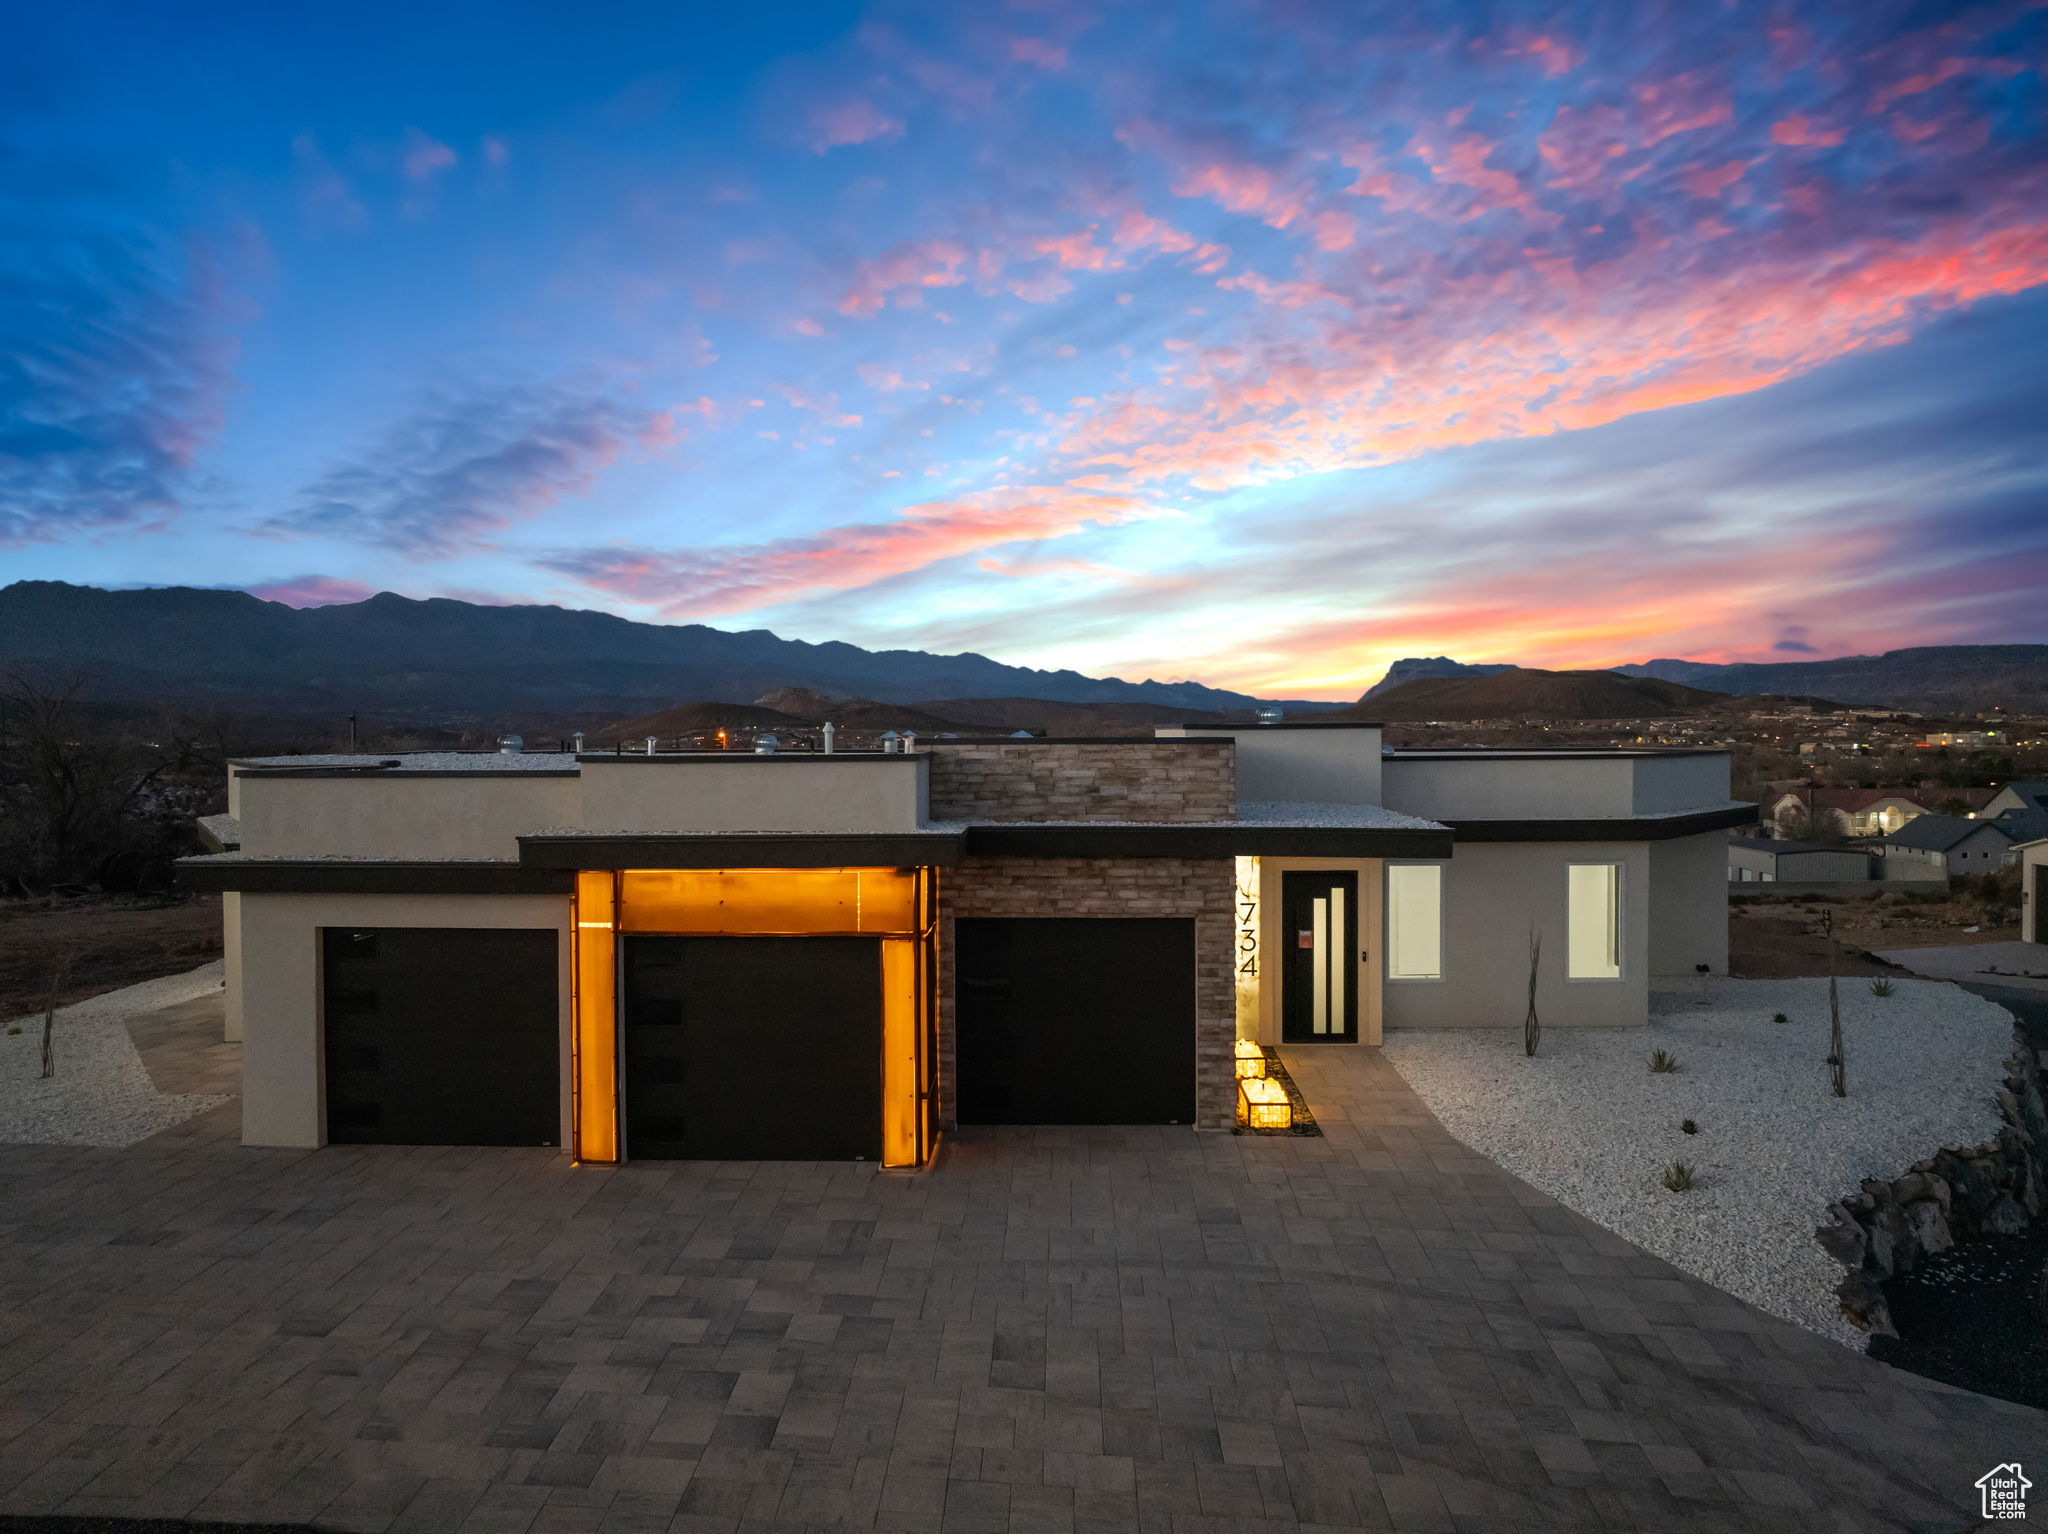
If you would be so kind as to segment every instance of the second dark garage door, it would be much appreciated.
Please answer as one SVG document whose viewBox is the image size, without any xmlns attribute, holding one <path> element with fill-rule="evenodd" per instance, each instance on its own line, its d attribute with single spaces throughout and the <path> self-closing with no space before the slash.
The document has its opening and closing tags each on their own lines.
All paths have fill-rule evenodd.
<svg viewBox="0 0 2048 1534">
<path fill-rule="evenodd" d="M 631 1159 L 879 1160 L 881 1150 L 881 956 L 879 939 L 852 937 L 642 937 L 625 941 L 624 1082 L 625 1154 Z"/>
<path fill-rule="evenodd" d="M 987 1124 L 1192 1124 L 1195 1110 L 1195 933 L 1192 919 L 1040 919 L 974 918 L 955 922 L 955 1029 L 959 1122 Z"/>
</svg>

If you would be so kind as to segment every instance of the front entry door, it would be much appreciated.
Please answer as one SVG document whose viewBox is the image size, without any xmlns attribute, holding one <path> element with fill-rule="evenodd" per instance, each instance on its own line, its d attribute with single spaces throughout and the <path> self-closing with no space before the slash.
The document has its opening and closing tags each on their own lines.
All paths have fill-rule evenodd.
<svg viewBox="0 0 2048 1534">
<path fill-rule="evenodd" d="M 879 1160 L 881 1151 L 881 956 L 879 939 L 854 937 L 635 937 L 626 939 L 623 1074 L 625 1154 L 630 1159 Z"/>
<path fill-rule="evenodd" d="M 1358 884 L 1356 872 L 1284 871 L 1282 876 L 1283 1042 L 1295 1043 L 1355 1041 L 1357 1020 Z"/>
</svg>

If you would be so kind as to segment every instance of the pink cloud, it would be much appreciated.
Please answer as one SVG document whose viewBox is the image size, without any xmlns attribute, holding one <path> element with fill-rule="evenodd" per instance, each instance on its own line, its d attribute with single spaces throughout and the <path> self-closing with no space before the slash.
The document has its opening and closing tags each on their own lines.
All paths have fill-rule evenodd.
<svg viewBox="0 0 2048 1534">
<path fill-rule="evenodd" d="M 836 147 L 901 137 L 905 126 L 903 122 L 887 115 L 864 99 L 855 99 L 830 107 L 822 107 L 813 111 L 810 118 L 813 130 L 810 142 L 814 151 L 823 154 Z"/>
<path fill-rule="evenodd" d="M 759 544 L 670 551 L 610 547 L 566 552 L 540 560 L 541 566 L 669 615 L 709 615 L 745 611 L 819 592 L 850 590 L 921 569 L 936 562 L 1014 543 L 1056 538 L 1161 514 L 1147 502 L 1130 496 L 1090 494 L 1064 486 L 983 492 L 911 506 L 890 522 L 829 528 L 811 536 Z"/>
<path fill-rule="evenodd" d="M 869 318 L 880 310 L 890 294 L 930 287 L 956 287 L 967 279 L 960 269 L 970 258 L 966 247 L 944 239 L 901 242 L 872 262 L 857 263 L 854 277 L 838 307 L 843 314 Z"/>
<path fill-rule="evenodd" d="M 1749 167 L 1750 161 L 1737 159 L 1717 166 L 1699 166 L 1688 171 L 1679 178 L 1680 185 L 1694 197 L 1710 200 L 1719 199 L 1728 187 L 1742 179 Z"/>
<path fill-rule="evenodd" d="M 376 588 L 354 581 L 310 574 L 275 582 L 244 588 L 249 594 L 265 601 L 277 602 L 290 607 L 304 609 L 361 602 L 376 594 Z"/>
<path fill-rule="evenodd" d="M 1126 145 L 1152 153 L 1166 162 L 1172 172 L 1171 189 L 1179 197 L 1209 199 L 1230 212 L 1253 214 L 1272 227 L 1284 229 L 1305 210 L 1305 194 L 1277 172 L 1248 159 L 1219 142 L 1198 142 L 1186 139 L 1159 124 L 1138 119 L 1117 128 L 1116 137 Z"/>
<path fill-rule="evenodd" d="M 1042 39 L 1025 37 L 1013 37 L 1008 40 L 1012 60 L 1038 65 L 1051 70 L 1063 70 L 1067 62 L 1067 50 L 1065 46 Z"/>
<path fill-rule="evenodd" d="M 408 128 L 407 143 L 402 160 L 403 172 L 408 179 L 422 185 L 430 182 L 434 176 L 458 164 L 458 156 L 452 148 L 435 140 L 416 129 Z"/>
<path fill-rule="evenodd" d="M 1796 115 L 1773 124 L 1770 136 L 1773 142 L 1785 146 L 1820 147 L 1836 147 L 1845 141 L 1847 131 L 1839 128 L 1825 129 L 1817 126 L 1805 115 Z"/>
</svg>

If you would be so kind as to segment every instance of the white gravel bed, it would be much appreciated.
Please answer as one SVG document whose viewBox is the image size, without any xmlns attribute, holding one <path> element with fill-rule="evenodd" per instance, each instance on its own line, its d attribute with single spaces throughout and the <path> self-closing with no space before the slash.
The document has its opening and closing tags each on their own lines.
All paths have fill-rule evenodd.
<svg viewBox="0 0 2048 1534">
<path fill-rule="evenodd" d="M 1860 1349 L 1866 1336 L 1841 1318 L 1832 1292 L 1842 1272 L 1813 1238 L 1828 1203 L 1854 1191 L 1864 1178 L 1893 1179 L 1940 1148 L 1982 1144 L 2003 1124 L 1994 1100 L 2013 1041 L 2013 1020 L 2004 1010 L 1949 983 L 1901 980 L 1891 998 L 1874 997 L 1863 978 L 1840 983 L 1849 1096 L 1832 1096 L 1828 1069 L 1829 1019 L 1826 979 L 1748 980 L 1677 980 L 1655 995 L 1647 1028 L 1546 1026 L 1536 1059 L 1524 1056 L 1520 1029 L 1388 1030 L 1383 1052 L 1454 1137 L 1561 1202 L 1677 1267 L 1783 1318 Z M 1691 1166 L 1696 1186 L 1681 1194 L 1662 1187 L 1662 1171 L 1675 1160 Z M 1649 1056 L 1661 1047 L 1678 1060 L 1676 1073 L 1650 1073 Z"/>
<path fill-rule="evenodd" d="M 128 1146 L 230 1100 L 220 1095 L 164 1094 L 156 1090 L 126 1028 L 126 1019 L 220 990 L 225 966 L 218 960 L 187 973 L 145 982 L 59 1009 L 53 1025 L 54 1077 L 41 1079 L 42 1014 L 9 1020 L 5 1027 L 22 1027 L 19 1036 L 0 1030 L 0 1143 Z"/>
</svg>

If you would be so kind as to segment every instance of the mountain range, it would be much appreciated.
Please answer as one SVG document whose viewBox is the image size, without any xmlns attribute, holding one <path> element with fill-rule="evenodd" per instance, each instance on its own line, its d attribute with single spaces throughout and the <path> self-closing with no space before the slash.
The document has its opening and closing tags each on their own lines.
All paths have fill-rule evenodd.
<svg viewBox="0 0 2048 1534">
<path fill-rule="evenodd" d="M 1192 682 L 1130 681 L 1006 665 L 975 653 L 946 655 L 784 639 L 766 630 L 727 632 L 700 625 L 658 625 L 552 606 L 486 606 L 450 599 L 414 600 L 388 592 L 357 602 L 300 610 L 238 591 L 175 587 L 112 591 L 57 582 L 23 581 L 0 588 L 0 669 L 44 668 L 90 674 L 95 695 L 109 701 L 167 703 L 303 714 L 379 711 L 437 723 L 542 715 L 638 715 L 673 707 L 679 699 L 740 704 L 789 686 L 883 702 L 1024 697 L 1070 703 L 1143 703 L 1202 710 L 1250 709 L 1265 700 Z M 1280 700 L 1292 710 L 1332 709 L 1331 702 Z"/>
<path fill-rule="evenodd" d="M 1817 695 L 1854 704 L 1886 704 L 1926 712 L 2003 708 L 2016 712 L 2048 712 L 2048 645 L 2017 644 L 1921 647 L 1823 660 L 1777 663 L 1716 664 L 1664 658 L 1616 668 L 1622 674 L 1660 679 L 1711 692 L 1733 694 Z"/>
</svg>

